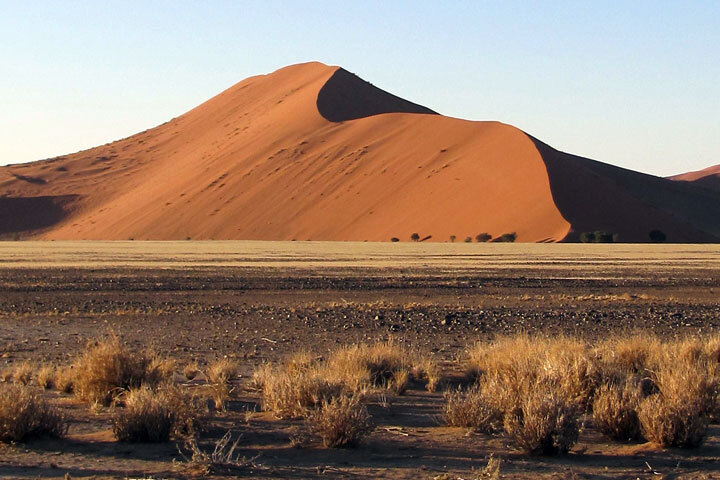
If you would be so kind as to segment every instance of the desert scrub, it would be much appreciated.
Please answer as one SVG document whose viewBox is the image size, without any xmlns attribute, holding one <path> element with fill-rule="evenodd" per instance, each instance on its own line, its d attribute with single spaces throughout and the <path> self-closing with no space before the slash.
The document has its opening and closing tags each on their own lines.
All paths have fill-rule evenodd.
<svg viewBox="0 0 720 480">
<path fill-rule="evenodd" d="M 38 369 L 37 374 L 37 381 L 38 385 L 45 389 L 50 389 L 54 388 L 55 384 L 55 380 L 56 370 L 54 366 L 48 365 L 44 365 Z"/>
<path fill-rule="evenodd" d="M 68 425 L 61 412 L 44 401 L 37 393 L 27 386 L 19 385 L 0 385 L 0 442 L 21 442 L 32 438 L 46 436 L 58 438 L 62 437 L 67 433 Z"/>
<path fill-rule="evenodd" d="M 322 368 L 317 366 L 310 366 L 303 369 L 295 370 L 279 364 L 271 374 L 264 378 L 262 388 L 262 402 L 264 411 L 272 411 L 278 418 L 299 418 L 307 415 L 309 411 L 315 409 L 324 402 L 336 397 L 342 396 L 347 393 L 347 388 L 342 381 L 327 378 Z"/>
<path fill-rule="evenodd" d="M 433 357 L 422 356 L 417 358 L 414 363 L 412 375 L 414 379 L 424 382 L 428 392 L 435 392 L 439 387 L 443 380 L 442 372 L 439 365 Z"/>
<path fill-rule="evenodd" d="M 473 386 L 467 391 L 450 391 L 446 393 L 442 416 L 444 421 L 451 426 L 470 428 L 476 431 L 489 434 L 502 430 L 503 424 L 503 412 L 496 407 L 495 402 L 489 401 L 483 391 L 477 386 Z"/>
<path fill-rule="evenodd" d="M 124 346 L 115 335 L 90 345 L 77 361 L 74 369 L 73 392 L 78 398 L 93 403 L 97 403 L 107 406 L 112 402 L 113 398 L 124 390 L 136 388 L 142 385 L 155 385 L 164 380 L 172 373 L 168 365 L 153 354 L 145 352 L 135 352 Z"/>
<path fill-rule="evenodd" d="M 70 366 L 64 366 L 58 368 L 55 373 L 54 384 L 56 390 L 63 393 L 72 393 L 74 389 L 74 369 Z"/>
<path fill-rule="evenodd" d="M 216 361 L 207 368 L 206 375 L 208 383 L 219 384 L 228 384 L 238 375 L 239 367 L 237 363 L 231 360 L 222 358 Z"/>
<path fill-rule="evenodd" d="M 201 429 L 203 416 L 202 401 L 174 386 L 166 386 L 156 390 L 146 387 L 139 387 L 125 392 L 118 398 L 123 407 L 117 407 L 112 420 L 113 433 L 119 441 L 128 442 L 143 442 L 156 443 L 169 441 L 171 435 L 179 436 L 192 435 Z"/>
<path fill-rule="evenodd" d="M 593 425 L 602 433 L 615 440 L 625 441 L 636 440 L 641 437 L 640 423 L 637 412 L 640 403 L 642 399 L 641 388 L 639 384 L 628 378 L 623 384 L 604 384 L 596 392 L 593 404 Z"/>
<path fill-rule="evenodd" d="M 343 382 L 353 389 L 357 389 L 368 386 L 392 389 L 399 393 L 404 392 L 403 384 L 410 380 L 408 374 L 412 368 L 409 352 L 401 346 L 392 341 L 369 344 L 360 344 L 341 348 L 331 353 L 326 366 L 328 376 Z"/>
<path fill-rule="evenodd" d="M 13 369 L 13 380 L 17 383 L 21 385 L 26 385 L 30 384 L 33 378 L 34 368 L 30 363 L 26 362 L 22 362 Z"/>
<path fill-rule="evenodd" d="M 366 407 L 361 402 L 357 396 L 342 396 L 324 400 L 319 407 L 308 416 L 307 421 L 311 428 L 321 439 L 324 446 L 332 448 L 344 448 L 357 446 L 375 429 Z"/>
<path fill-rule="evenodd" d="M 527 391 L 521 401 L 519 408 L 506 414 L 504 422 L 505 430 L 519 447 L 531 454 L 554 455 L 568 452 L 577 441 L 581 427 L 580 418 L 581 411 L 578 405 L 559 395 L 552 389 L 542 385 L 538 385 Z"/>
<path fill-rule="evenodd" d="M 667 345 L 658 361 L 652 376 L 658 391 L 641 402 L 638 413 L 643 435 L 650 441 L 667 447 L 671 446 L 687 448 L 700 445 L 704 440 L 710 415 L 717 409 L 718 383 L 718 365 L 706 355 L 698 354 L 694 346 L 685 341 L 672 345 Z"/>
<path fill-rule="evenodd" d="M 497 403 L 498 408 L 506 412 L 519 408 L 522 399 L 528 389 L 539 383 L 552 386 L 556 394 L 563 396 L 569 402 L 584 406 L 589 405 L 595 390 L 600 381 L 600 373 L 595 355 L 585 343 L 568 337 L 543 338 L 531 338 L 525 334 L 509 337 L 501 337 L 490 343 L 478 343 L 470 349 L 466 370 L 469 378 L 481 383 L 486 390 L 494 389 L 493 397 Z"/>
</svg>

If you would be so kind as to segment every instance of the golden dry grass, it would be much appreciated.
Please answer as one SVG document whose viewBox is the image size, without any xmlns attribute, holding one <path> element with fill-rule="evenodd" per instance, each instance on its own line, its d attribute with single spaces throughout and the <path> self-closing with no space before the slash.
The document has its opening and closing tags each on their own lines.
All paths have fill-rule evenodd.
<svg viewBox="0 0 720 480">
<path fill-rule="evenodd" d="M 32 438 L 46 436 L 58 438 L 64 436 L 67 432 L 68 425 L 64 416 L 59 410 L 51 406 L 41 398 L 39 394 L 29 387 L 22 385 L 6 385 L 0 385 L 0 442 L 21 442 Z"/>
<path fill-rule="evenodd" d="M 38 385 L 45 389 L 51 389 L 55 387 L 56 368 L 51 365 L 44 365 L 38 369 L 36 377 Z"/>
<path fill-rule="evenodd" d="M 640 423 L 637 412 L 642 396 L 639 384 L 629 379 L 620 385 L 611 383 L 600 386 L 595 395 L 593 406 L 593 424 L 595 428 L 612 439 L 622 441 L 638 440 L 641 436 Z"/>
<path fill-rule="evenodd" d="M 307 421 L 316 435 L 320 437 L 324 446 L 331 448 L 347 448 L 359 445 L 375 428 L 366 407 L 361 403 L 361 399 L 357 396 L 342 396 L 323 400 L 319 407 L 308 416 Z"/>
<path fill-rule="evenodd" d="M 114 397 L 128 389 L 136 388 L 142 385 L 156 385 L 168 379 L 173 372 L 174 363 L 160 358 L 151 352 L 136 352 L 121 344 L 118 337 L 112 335 L 107 338 L 88 345 L 87 349 L 77 360 L 74 366 L 73 391 L 77 397 L 86 401 L 107 406 L 111 403 Z"/>
</svg>

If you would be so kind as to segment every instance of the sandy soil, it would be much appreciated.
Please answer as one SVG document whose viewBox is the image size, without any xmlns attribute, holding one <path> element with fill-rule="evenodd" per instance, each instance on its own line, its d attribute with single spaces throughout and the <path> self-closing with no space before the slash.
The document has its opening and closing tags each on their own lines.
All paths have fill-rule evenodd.
<svg viewBox="0 0 720 480">
<path fill-rule="evenodd" d="M 254 459 L 254 466 L 234 474 L 250 478 L 408 478 L 474 478 L 471 470 L 483 468 L 490 454 L 502 459 L 502 473 L 509 478 L 717 478 L 720 474 L 720 426 L 713 425 L 707 443 L 697 450 L 663 450 L 648 444 L 608 442 L 589 425 L 569 455 L 552 458 L 529 457 L 513 447 L 505 436 L 468 435 L 464 430 L 444 427 L 438 418 L 443 396 L 414 387 L 405 396 L 388 395 L 389 407 L 375 398 L 369 408 L 378 426 L 367 444 L 357 449 L 337 451 L 314 445 L 299 449 L 290 447 L 289 437 L 297 422 L 276 420 L 264 412 L 246 415 L 259 406 L 259 395 L 249 388 L 247 378 L 255 366 L 305 347 L 322 353 L 338 345 L 359 341 L 392 338 L 438 359 L 450 375 L 461 373 L 456 360 L 473 341 L 504 332 L 569 333 L 593 339 L 643 328 L 666 336 L 720 332 L 720 251 L 716 247 L 509 245 L 341 244 L 239 242 L 235 243 L 0 243 L 0 370 L 23 360 L 67 363 L 90 340 L 113 330 L 134 348 L 153 346 L 181 362 L 207 362 L 225 355 L 239 359 L 243 372 L 228 412 L 217 415 L 200 445 L 208 447 L 228 429 L 241 436 L 241 454 Z M 117 444 L 110 433 L 108 410 L 93 413 L 70 397 L 50 391 L 46 396 L 73 417 L 68 441 L 45 440 L 0 447 L 0 476 L 28 478 L 97 477 L 188 478 L 175 444 L 157 446 Z"/>
</svg>

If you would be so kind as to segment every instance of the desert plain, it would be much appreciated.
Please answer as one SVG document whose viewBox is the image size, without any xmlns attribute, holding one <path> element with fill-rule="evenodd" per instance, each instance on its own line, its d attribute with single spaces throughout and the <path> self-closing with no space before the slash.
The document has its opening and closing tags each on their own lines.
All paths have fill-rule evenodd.
<svg viewBox="0 0 720 480">
<path fill-rule="evenodd" d="M 136 353 L 150 349 L 172 362 L 170 382 L 203 393 L 209 366 L 221 359 L 236 364 L 221 406 L 210 399 L 203 432 L 196 434 L 196 447 L 208 453 L 228 431 L 236 445 L 236 466 L 202 471 L 191 468 L 190 454 L 182 438 L 159 443 L 119 442 L 113 434 L 112 420 L 122 405 L 89 404 L 70 393 L 41 388 L 33 378 L 28 386 L 66 417 L 69 429 L 63 439 L 43 438 L 0 445 L 0 478 L 196 478 L 200 477 L 449 479 L 490 478 L 717 478 L 720 459 L 720 425 L 711 417 L 703 443 L 692 448 L 665 447 L 643 439 L 615 441 L 598 431 L 589 408 L 580 415 L 579 437 L 566 454 L 546 455 L 530 454 L 501 430 L 488 434 L 469 428 L 448 425 L 445 414 L 446 392 L 467 387 L 468 355 L 476 343 L 526 335 L 530 338 L 569 336 L 594 347 L 609 339 L 648 335 L 670 342 L 685 338 L 713 338 L 720 324 L 720 249 L 713 245 L 421 243 L 202 241 L 148 242 L 0 242 L 0 371 L 10 372 L 25 364 L 37 373 L 42 365 L 68 366 L 97 342 L 114 335 L 122 346 Z M 301 352 L 322 363 L 341 347 L 385 342 L 411 359 L 430 359 L 441 372 L 436 388 L 429 389 L 421 378 L 411 378 L 403 390 L 377 386 L 364 392 L 362 401 L 375 428 L 354 448 L 330 448 L 308 433 L 306 420 L 279 415 L 267 406 L 253 376 L 263 365 L 280 363 Z M 186 365 L 198 370 L 187 378 Z M 11 373 L 2 379 L 14 383 Z"/>
</svg>

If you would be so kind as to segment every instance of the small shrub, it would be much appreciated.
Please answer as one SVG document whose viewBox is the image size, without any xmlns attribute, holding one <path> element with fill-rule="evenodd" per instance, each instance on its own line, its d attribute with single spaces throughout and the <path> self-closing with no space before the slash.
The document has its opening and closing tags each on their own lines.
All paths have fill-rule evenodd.
<svg viewBox="0 0 720 480">
<path fill-rule="evenodd" d="M 481 233 L 477 235 L 476 236 L 475 238 L 478 243 L 484 243 L 489 241 L 493 238 L 490 234 L 485 232 L 486 233 Z"/>
<path fill-rule="evenodd" d="M 200 449 L 195 438 L 190 439 L 186 444 L 191 454 L 190 460 L 182 454 L 187 462 L 187 469 L 198 474 L 203 476 L 216 475 L 230 475 L 238 473 L 238 471 L 246 468 L 252 466 L 253 459 L 249 460 L 234 453 L 240 440 L 240 435 L 233 443 L 231 431 L 228 431 L 223 437 L 216 442 L 214 449 L 210 452 L 206 452 Z"/>
<path fill-rule="evenodd" d="M 649 232 L 649 236 L 650 240 L 654 243 L 662 243 L 666 241 L 667 237 L 665 233 L 659 230 L 656 229 Z"/>
<path fill-rule="evenodd" d="M 322 440 L 324 446 L 331 448 L 346 448 L 358 445 L 375 429 L 366 408 L 356 396 L 350 397 L 344 396 L 323 401 L 320 407 L 308 417 L 308 424 Z"/>
<path fill-rule="evenodd" d="M 416 242 L 420 240 L 420 237 L 418 233 L 413 233 L 410 238 L 411 238 L 412 241 Z"/>
<path fill-rule="evenodd" d="M 397 395 L 403 395 L 406 391 L 410 383 L 410 372 L 404 368 L 393 373 L 390 383 L 390 387 L 393 392 Z"/>
<path fill-rule="evenodd" d="M 63 415 L 56 409 L 47 404 L 39 395 L 26 386 L 22 385 L 0 385 L 0 442 L 21 442 L 32 438 L 46 436 L 60 438 L 67 433 L 68 425 Z"/>
<path fill-rule="evenodd" d="M 501 430 L 503 422 L 503 412 L 496 407 L 495 402 L 489 401 L 483 391 L 477 385 L 466 392 L 459 391 L 449 392 L 445 393 L 445 402 L 442 416 L 447 425 L 468 428 L 484 433 L 490 434 Z"/>
<path fill-rule="evenodd" d="M 450 235 L 450 242 L 453 243 L 455 242 L 456 238 L 456 236 L 454 235 Z"/>
<path fill-rule="evenodd" d="M 469 237 L 465 237 L 464 242 L 466 243 L 470 243 L 472 242 L 472 238 L 468 236 Z"/>
<path fill-rule="evenodd" d="M 110 404 L 114 396 L 127 389 L 136 388 L 143 384 L 154 385 L 163 379 L 165 370 L 161 368 L 161 363 L 155 355 L 135 352 L 122 345 L 116 336 L 112 336 L 104 340 L 89 345 L 87 350 L 77 361 L 74 371 L 73 391 L 76 396 L 91 403 L 99 403 L 106 406 Z"/>
<path fill-rule="evenodd" d="M 665 447 L 674 447 L 689 448 L 699 446 L 704 441 L 708 423 L 708 417 L 702 413 L 702 407 L 695 402 L 686 403 L 667 398 L 660 393 L 649 397 L 642 401 L 638 413 L 643 435 L 650 441 Z"/>
<path fill-rule="evenodd" d="M 582 232 L 580 235 L 580 241 L 584 243 L 612 243 L 617 241 L 618 235 L 610 232 L 602 231 L 596 231 L 592 232 Z"/>
<path fill-rule="evenodd" d="M 510 243 L 516 242 L 515 241 L 517 237 L 517 234 L 513 232 L 514 233 L 505 233 L 498 237 L 493 240 L 493 242 Z"/>
<path fill-rule="evenodd" d="M 200 371 L 199 365 L 195 362 L 184 365 L 182 372 L 184 376 L 188 381 L 192 381 L 197 375 Z"/>
<path fill-rule="evenodd" d="M 577 404 L 569 402 L 561 396 L 550 390 L 538 385 L 526 392 L 517 411 L 508 413 L 505 417 L 505 429 L 518 445 L 528 453 L 535 454 L 551 455 L 568 452 L 577 441 L 580 430 L 580 410 Z"/>
<path fill-rule="evenodd" d="M 392 237 L 391 240 L 391 242 L 395 243 L 400 241 L 399 238 L 395 237 Z"/>
<path fill-rule="evenodd" d="M 148 387 L 141 387 L 127 391 L 120 398 L 124 407 L 117 410 L 112 420 L 113 433 L 119 441 L 157 443 L 169 441 L 171 435 L 178 436 L 192 435 L 201 430 L 207 410 L 200 398 L 173 386 L 167 386 L 157 390 L 153 390 Z"/>
<path fill-rule="evenodd" d="M 627 441 L 640 439 L 641 433 L 637 410 L 642 399 L 640 387 L 627 380 L 624 386 L 620 386 L 613 384 L 602 385 L 595 394 L 593 406 L 593 425 L 602 433 L 615 440 Z"/>
<path fill-rule="evenodd" d="M 38 385 L 45 389 L 50 389 L 54 388 L 55 384 L 55 378 L 56 370 L 54 366 L 46 365 L 38 369 L 37 376 L 37 381 Z"/>
<path fill-rule="evenodd" d="M 274 369 L 272 374 L 264 379 L 262 390 L 262 401 L 264 410 L 271 411 L 280 418 L 297 418 L 305 416 L 324 402 L 332 398 L 342 396 L 346 391 L 345 385 L 340 381 L 327 379 L 321 370 L 315 367 L 297 371 L 288 370 L 281 365 Z"/>
</svg>

